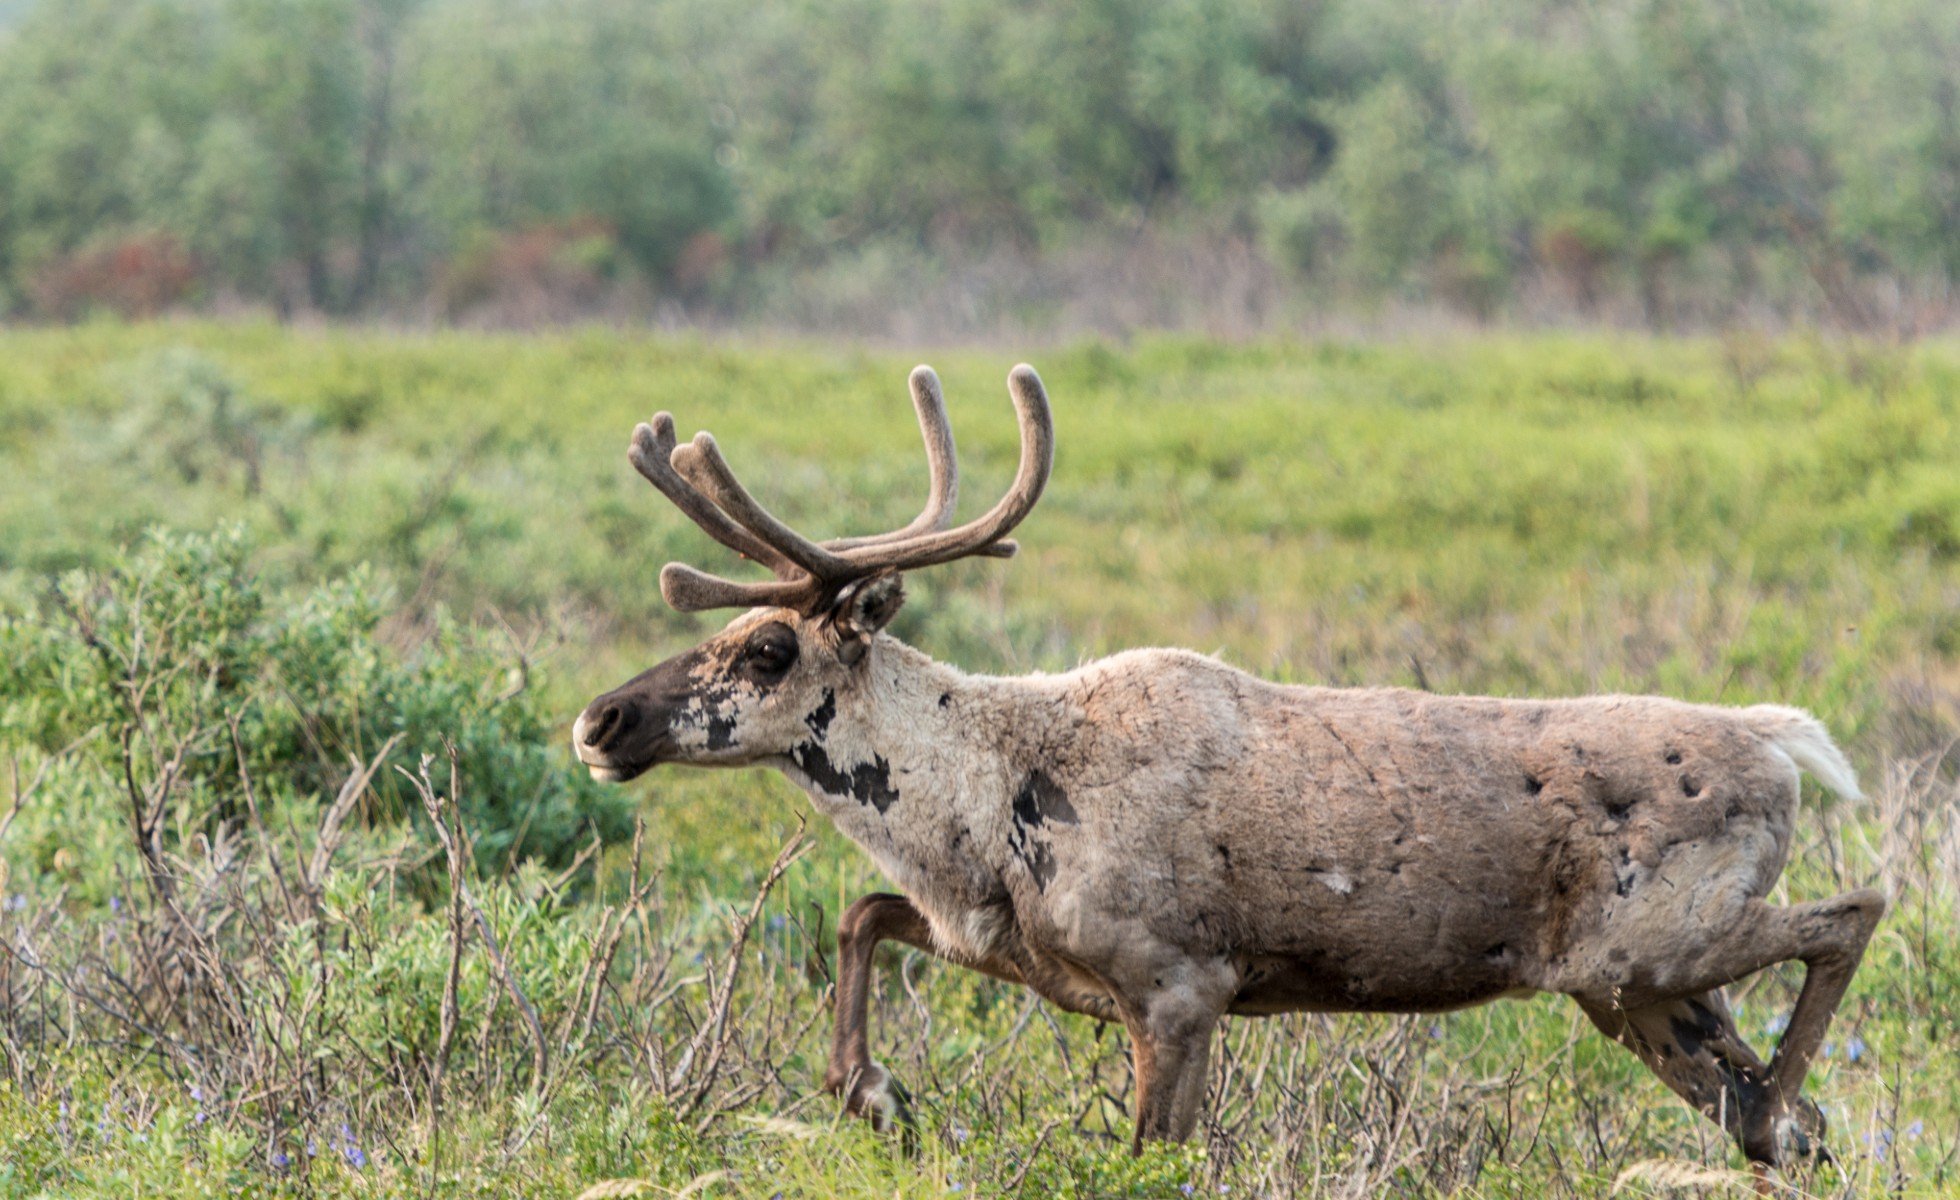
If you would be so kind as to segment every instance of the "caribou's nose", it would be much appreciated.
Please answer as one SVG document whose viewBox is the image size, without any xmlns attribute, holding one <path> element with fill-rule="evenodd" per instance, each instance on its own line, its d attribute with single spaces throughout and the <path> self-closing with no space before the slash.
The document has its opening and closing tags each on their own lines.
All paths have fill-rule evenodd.
<svg viewBox="0 0 1960 1200">
<path fill-rule="evenodd" d="M 603 697 L 593 702 L 580 716 L 574 726 L 574 738 L 577 745 L 603 754 L 641 723 L 640 705 L 630 697 L 614 695 Z"/>
</svg>

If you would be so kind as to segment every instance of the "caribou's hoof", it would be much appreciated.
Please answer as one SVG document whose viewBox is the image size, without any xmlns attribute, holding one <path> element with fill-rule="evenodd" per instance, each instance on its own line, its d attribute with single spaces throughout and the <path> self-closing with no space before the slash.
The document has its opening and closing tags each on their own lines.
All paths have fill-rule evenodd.
<svg viewBox="0 0 1960 1200">
<path fill-rule="evenodd" d="M 882 1133 L 902 1128 L 909 1129 L 913 1122 L 904 1090 L 882 1065 L 872 1062 L 866 1066 L 849 1072 L 828 1071 L 823 1085 L 826 1092 L 843 1097 L 847 1114 L 871 1121 L 874 1129 Z"/>
<path fill-rule="evenodd" d="M 1744 1133 L 1744 1153 L 1753 1161 L 1772 1166 L 1785 1167 L 1807 1162 L 1816 1165 L 1829 1164 L 1835 1161 L 1825 1143 L 1826 1121 L 1819 1107 L 1809 1099 L 1798 1098 L 1789 1110 L 1767 1114 Z"/>
<path fill-rule="evenodd" d="M 1795 1103 L 1794 1110 L 1777 1123 L 1779 1145 L 1785 1152 L 1787 1161 L 1806 1160 L 1816 1164 L 1831 1164 L 1835 1161 L 1826 1144 L 1827 1122 L 1821 1110 L 1813 1101 L 1800 1098 Z"/>
</svg>

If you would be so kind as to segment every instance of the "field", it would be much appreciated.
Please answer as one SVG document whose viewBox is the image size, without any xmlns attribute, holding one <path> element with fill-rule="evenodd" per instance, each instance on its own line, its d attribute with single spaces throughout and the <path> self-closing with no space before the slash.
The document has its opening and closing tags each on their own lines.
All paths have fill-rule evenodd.
<svg viewBox="0 0 1960 1200">
<path fill-rule="evenodd" d="M 1055 403 L 1058 464 L 1017 557 L 921 572 L 894 632 L 937 656 L 983 672 L 1058 669 L 1129 645 L 1185 644 L 1280 680 L 1546 696 L 1618 690 L 1809 707 L 1860 766 L 1869 799 L 1828 803 L 1812 784 L 1782 897 L 1806 899 L 1873 884 L 1894 898 L 1808 1088 L 1829 1115 L 1836 1164 L 1791 1177 L 1809 1195 L 1936 1195 L 1960 1188 L 1960 842 L 1949 753 L 1960 727 L 1960 346 L 1736 337 L 1693 341 L 1544 336 L 1226 344 L 1184 339 L 940 351 L 587 333 L 525 337 L 110 324 L 0 335 L 0 643 L 0 837 L 0 1195 L 887 1196 L 1582 1196 L 1720 1193 L 1747 1183 L 1734 1148 L 1558 997 L 1439 1016 L 1231 1020 L 1214 1067 L 1212 1116 L 1194 1145 L 1130 1157 L 1123 1036 L 912 952 L 884 951 L 873 1050 L 911 1090 L 921 1123 L 910 1145 L 840 1121 L 821 1079 L 835 916 L 879 878 L 778 776 L 660 771 L 624 790 L 597 788 L 572 767 L 565 730 L 584 701 L 715 627 L 664 607 L 654 577 L 668 559 L 732 566 L 625 463 L 627 433 L 656 408 L 715 432 L 737 470 L 792 524 L 823 535 L 903 524 L 925 489 L 903 376 L 922 357 L 943 374 L 972 512 L 1006 485 L 1016 450 L 1002 379 L 1017 357 L 1039 366 Z M 1793 996 L 1794 972 L 1734 988 L 1744 1030 L 1766 1048 Z"/>
</svg>

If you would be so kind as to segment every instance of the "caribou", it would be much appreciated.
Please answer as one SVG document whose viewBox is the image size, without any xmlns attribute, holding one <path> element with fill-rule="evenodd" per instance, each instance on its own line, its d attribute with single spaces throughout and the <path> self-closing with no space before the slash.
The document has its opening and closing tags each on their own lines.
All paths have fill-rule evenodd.
<svg viewBox="0 0 1960 1200">
<path fill-rule="evenodd" d="M 1886 902 L 1873 890 L 1782 906 L 1766 899 L 1789 855 L 1803 769 L 1844 798 L 1859 794 L 1854 771 L 1818 720 L 1787 706 L 1719 707 L 1628 694 L 1545 700 L 1273 684 L 1187 649 L 1135 649 L 1058 674 L 984 678 L 938 662 L 885 632 L 904 600 L 903 573 L 973 556 L 1005 557 L 1050 477 L 1055 442 L 1048 398 L 1034 369 L 1019 364 L 1007 379 L 1021 434 L 1018 474 L 986 513 L 954 526 L 958 463 L 938 377 L 922 365 L 909 378 L 930 477 L 926 507 L 891 533 L 811 541 L 755 501 L 706 432 L 678 444 L 669 413 L 635 428 L 628 457 L 638 471 L 714 541 L 768 569 L 773 578 L 740 582 L 671 562 L 659 574 L 663 597 L 678 610 L 743 609 L 721 632 L 593 700 L 573 725 L 575 754 L 598 780 L 627 781 L 658 765 L 770 766 L 792 779 L 898 888 L 856 901 L 839 920 L 834 1039 L 823 1086 L 882 1129 L 909 1120 L 901 1087 L 869 1053 L 866 1023 L 873 950 L 888 939 L 1027 988 L 1058 1007 L 1124 1026 L 1135 1067 L 1134 1143 L 1189 1138 L 1202 1111 L 1210 1043 L 1222 1016 L 1306 1012 L 1431 1013 L 1536 993 L 1561 993 L 1731 1137 L 1760 1169 L 1821 1149 L 1822 1115 L 1799 1091 Z M 1723 987 L 1785 960 L 1804 964 L 1802 990 L 1769 1062 L 1750 1048 L 1733 1021 Z"/>
</svg>

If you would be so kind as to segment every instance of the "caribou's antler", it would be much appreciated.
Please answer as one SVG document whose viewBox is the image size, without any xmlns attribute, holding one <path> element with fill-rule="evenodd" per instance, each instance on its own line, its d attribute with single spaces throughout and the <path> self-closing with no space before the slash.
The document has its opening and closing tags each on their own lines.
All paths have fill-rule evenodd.
<svg viewBox="0 0 1960 1200">
<path fill-rule="evenodd" d="M 1018 547 L 1006 537 L 1038 501 L 1053 464 L 1053 427 L 1046 394 L 1034 369 L 1022 363 L 1009 373 L 1008 385 L 1020 425 L 1021 454 L 1018 474 L 1006 494 L 984 516 L 949 530 L 958 490 L 957 454 L 938 378 L 924 365 L 911 372 L 911 390 L 928 457 L 930 488 L 926 506 L 909 525 L 888 533 L 815 542 L 803 537 L 764 509 L 739 482 L 710 434 L 677 445 L 671 416 L 664 412 L 636 428 L 629 457 L 638 470 L 713 539 L 772 570 L 773 581 L 739 582 L 711 575 L 681 563 L 667 563 L 659 577 L 664 598 L 681 611 L 772 605 L 812 612 L 834 600 L 851 582 L 880 574 L 937 564 L 975 555 L 1010 557 Z"/>
</svg>

